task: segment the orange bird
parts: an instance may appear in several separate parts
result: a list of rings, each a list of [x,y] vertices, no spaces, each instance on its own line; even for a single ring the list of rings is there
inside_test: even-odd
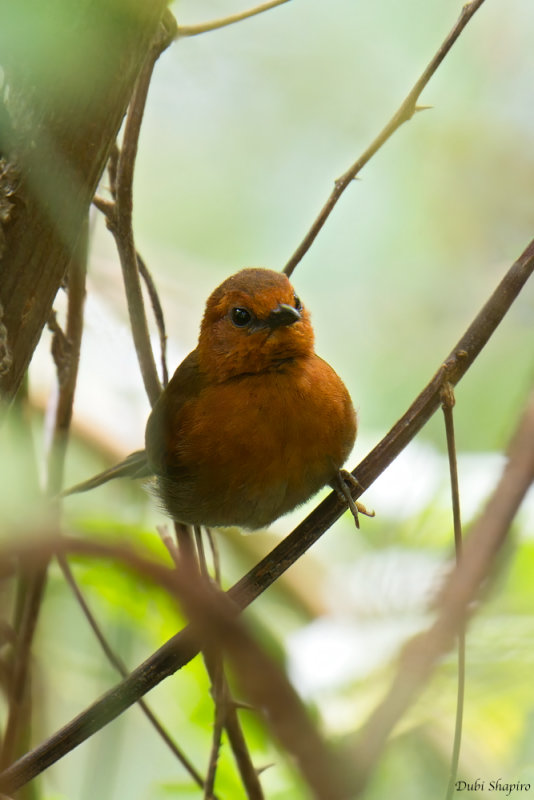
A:
[[[263,528],[313,495],[328,483],[348,501],[357,523],[357,510],[366,511],[352,500],[348,485],[355,480],[341,468],[354,445],[357,427],[356,416],[348,391],[334,370],[314,352],[314,337],[310,317],[285,274],[265,269],[253,268],[240,271],[223,282],[208,298],[197,347],[180,365],[152,409],[146,428],[145,450],[132,453],[125,461],[66,492],[86,491],[118,476],[149,478],[166,511],[174,520],[188,524],[212,526],[238,526],[249,529]]]

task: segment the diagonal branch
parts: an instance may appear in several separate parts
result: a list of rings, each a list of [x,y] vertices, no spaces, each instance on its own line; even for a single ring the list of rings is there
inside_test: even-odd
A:
[[[368,488],[414,437],[439,407],[443,382],[448,381],[455,386],[467,371],[491,336],[534,270],[534,239],[509,270],[492,295],[431,380],[399,421],[353,472],[363,489]],[[122,682],[104,695],[47,740],[20,759],[0,776],[0,790],[12,791],[29,781],[119,715],[164,679],[178,670],[197,654],[199,647],[191,628],[187,627],[172,638],[135,670]],[[306,552],[309,548],[346,510],[346,505],[332,492],[290,534],[231,589],[229,595],[241,610],[245,608]]]
[[[298,248],[282,270],[289,276],[310,248],[343,193],[356,177],[361,170],[375,154],[396,131],[403,123],[411,119],[414,113],[426,107],[418,107],[417,102],[423,90],[446,56],[470,20],[485,0],[473,0],[462,7],[462,11],[457,21],[430,62],[401,105],[382,130],[355,163],[339,178],[335,182],[334,188],[325,204]]]
[[[351,795],[348,786],[348,772],[331,749],[323,740],[310,719],[303,703],[285,675],[249,633],[237,616],[240,610],[229,596],[201,578],[197,570],[190,571],[189,565],[181,563],[180,569],[172,569],[144,556],[127,546],[63,537],[55,533],[50,536],[2,548],[2,558],[18,556],[30,567],[48,561],[53,553],[57,556],[69,553],[107,559],[121,564],[144,578],[158,584],[181,603],[191,621],[198,648],[204,648],[207,642],[227,652],[234,665],[235,671],[246,693],[257,708],[263,710],[266,720],[281,743],[294,758],[317,800],[343,800]],[[95,724],[99,727],[98,719],[92,719]]]

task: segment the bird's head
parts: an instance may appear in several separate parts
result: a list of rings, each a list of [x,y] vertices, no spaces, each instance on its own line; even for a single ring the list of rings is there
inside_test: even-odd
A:
[[[224,281],[209,297],[202,322],[198,346],[199,364],[202,370],[211,380],[222,381],[245,374],[258,373],[273,369],[289,360],[307,356],[313,353],[314,338],[309,314],[302,304],[285,274],[266,269],[250,268],[241,271]]]

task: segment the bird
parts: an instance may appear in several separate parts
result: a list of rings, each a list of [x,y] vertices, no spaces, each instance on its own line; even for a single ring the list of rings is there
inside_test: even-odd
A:
[[[153,406],[145,429],[145,449],[136,451],[120,463],[63,493],[67,495],[90,490],[116,477],[144,478],[166,512],[175,522],[210,527],[239,527],[247,531],[267,527],[278,518],[299,506],[329,484],[347,501],[358,525],[357,511],[369,512],[352,498],[351,484],[358,485],[353,476],[342,468],[356,440],[357,418],[348,390],[333,368],[315,353],[311,318],[285,273],[263,268],[245,268],[223,281],[208,297],[196,348],[183,360]]]

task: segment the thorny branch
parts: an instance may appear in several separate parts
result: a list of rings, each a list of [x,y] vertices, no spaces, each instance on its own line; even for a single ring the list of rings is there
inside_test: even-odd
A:
[[[363,490],[369,487],[415,436],[439,407],[444,381],[456,385],[468,370],[499,324],[534,270],[534,239],[509,270],[492,295],[430,381],[401,418],[378,444],[353,471]],[[198,644],[191,628],[187,627],[171,639],[135,670],[121,683],[103,696],[47,740],[20,759],[0,776],[0,788],[5,791],[12,791],[29,781],[119,715],[152,688],[186,664],[199,650]],[[299,559],[342,514],[347,508],[334,491],[324,500],[292,532],[229,591],[229,596],[240,609],[245,608]]]
[[[341,176],[335,182],[334,188],[328,199],[303,240],[285,266],[283,270],[289,277],[310,248],[343,193],[357,176],[361,170],[403,123],[411,119],[417,111],[424,110],[426,106],[417,106],[417,102],[423,90],[470,20],[485,0],[472,0],[463,7],[459,18],[454,26],[399,108],[375,139],[353,165]]]

